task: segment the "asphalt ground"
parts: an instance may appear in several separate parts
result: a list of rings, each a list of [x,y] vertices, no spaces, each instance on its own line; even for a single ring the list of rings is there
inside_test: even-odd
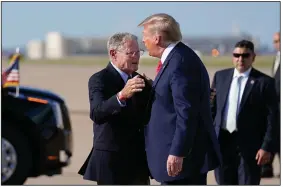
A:
[[[21,85],[47,89],[61,95],[65,100],[71,114],[71,118],[74,140],[74,151],[70,166],[63,169],[63,174],[61,175],[51,177],[45,176],[34,178],[30,178],[26,181],[25,185],[93,185],[95,182],[83,180],[81,176],[76,173],[85,160],[92,146],[92,123],[89,117],[88,88],[88,78],[94,73],[102,69],[104,67],[92,65],[92,66],[67,65],[31,64],[22,64],[20,68]],[[139,72],[147,75],[153,79],[155,72],[154,68],[141,65],[140,66]],[[263,179],[261,183],[263,185],[280,185],[280,178]],[[212,185],[216,184],[214,177],[213,172],[208,173],[208,184]],[[280,172],[279,160],[276,158],[274,163],[275,175]],[[218,67],[216,68],[208,68],[211,81],[215,72],[221,68]],[[270,74],[270,69],[265,68],[260,70],[267,74]],[[152,179],[151,184],[154,185],[160,184],[153,180]]]

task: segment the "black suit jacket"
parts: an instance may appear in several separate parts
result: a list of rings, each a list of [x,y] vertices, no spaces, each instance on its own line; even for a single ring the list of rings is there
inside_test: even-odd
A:
[[[280,108],[280,87],[281,71],[281,63],[280,63],[275,73],[274,75],[273,73],[273,76],[275,80],[275,85],[277,96],[277,98],[279,105]],[[274,69],[275,61],[275,59],[272,67],[272,71]]]
[[[87,159],[79,171],[79,174],[84,175],[92,154],[93,149],[109,151],[122,151],[126,154],[131,154],[132,150],[138,150],[145,151],[144,140],[144,113],[150,92],[151,92],[151,86],[146,81],[146,86],[143,91],[135,94],[130,101],[128,100],[125,107],[121,107],[117,100],[117,93],[122,90],[125,84],[121,76],[109,62],[107,67],[99,72],[91,76],[88,83],[89,91],[90,113],[90,117],[94,123],[93,124],[93,147]],[[137,75],[139,73],[134,73],[133,77]]]
[[[280,152],[280,112],[281,108],[280,103],[280,89],[281,85],[280,87],[281,77],[281,61],[275,73],[273,73],[273,71],[275,63],[275,58],[274,61],[272,68],[272,73],[275,80],[275,87],[277,95],[278,107],[279,111],[277,128],[277,133],[276,137],[277,139],[276,143],[277,145],[277,152]]]
[[[274,83],[274,79],[253,68],[252,68],[247,82],[244,91],[241,101],[237,121],[237,126],[239,137],[238,144],[242,153],[248,156],[255,157],[257,151],[261,148],[272,153],[274,150],[274,140],[276,128],[276,124],[278,112],[276,94]],[[216,89],[216,98],[213,102],[212,110],[214,115],[214,124],[216,132],[218,136],[223,122],[223,116],[228,95],[234,71],[234,68],[231,68],[216,72],[213,80],[212,87]]]

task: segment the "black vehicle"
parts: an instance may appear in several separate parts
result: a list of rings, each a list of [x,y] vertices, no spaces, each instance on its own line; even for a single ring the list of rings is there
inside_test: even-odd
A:
[[[62,173],[62,168],[69,165],[72,154],[72,148],[73,144],[71,123],[67,107],[63,99],[57,95],[49,91],[26,87],[20,87],[19,95],[16,98],[16,87],[7,87],[2,89],[2,129],[1,143],[2,141],[1,182],[2,185],[19,185],[24,183],[28,177],[36,177],[42,175],[46,175],[50,176]]]

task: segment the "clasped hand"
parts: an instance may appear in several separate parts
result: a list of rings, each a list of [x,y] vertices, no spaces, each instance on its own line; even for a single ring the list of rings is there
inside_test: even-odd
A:
[[[145,83],[143,79],[138,75],[136,76],[131,79],[129,79],[124,87],[121,91],[121,95],[122,94],[124,98],[128,99],[132,97],[134,93],[139,92],[141,92],[145,86]]]

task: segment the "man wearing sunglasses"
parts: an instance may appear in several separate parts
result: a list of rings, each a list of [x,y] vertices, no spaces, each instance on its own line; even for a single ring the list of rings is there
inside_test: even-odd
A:
[[[277,106],[276,93],[274,83],[274,79],[253,68],[252,65],[256,56],[254,50],[254,46],[252,42],[246,40],[242,40],[235,45],[232,59],[234,68],[227,69],[216,72],[213,80],[212,87],[216,91],[216,95],[213,101],[212,106],[215,128],[219,142],[223,160],[223,164],[215,170],[216,181],[221,185],[259,185],[261,176],[261,166],[270,161],[271,154],[274,150],[274,134],[277,112]]]
[[[278,103],[279,113],[280,114],[280,82],[281,72],[280,49],[281,38],[280,37],[280,32],[276,32],[273,37],[273,41],[274,47],[277,52],[272,68],[272,73],[271,73],[275,80],[275,86],[277,94],[277,99]],[[274,176],[272,163],[274,159],[274,156],[273,156],[270,162],[264,165],[262,169],[262,173],[261,176],[265,178],[270,178]],[[276,143],[276,151],[279,155],[280,157],[280,115],[277,116],[279,117],[278,121],[278,127],[277,125],[278,130],[277,131],[278,133],[276,137],[277,138]]]

